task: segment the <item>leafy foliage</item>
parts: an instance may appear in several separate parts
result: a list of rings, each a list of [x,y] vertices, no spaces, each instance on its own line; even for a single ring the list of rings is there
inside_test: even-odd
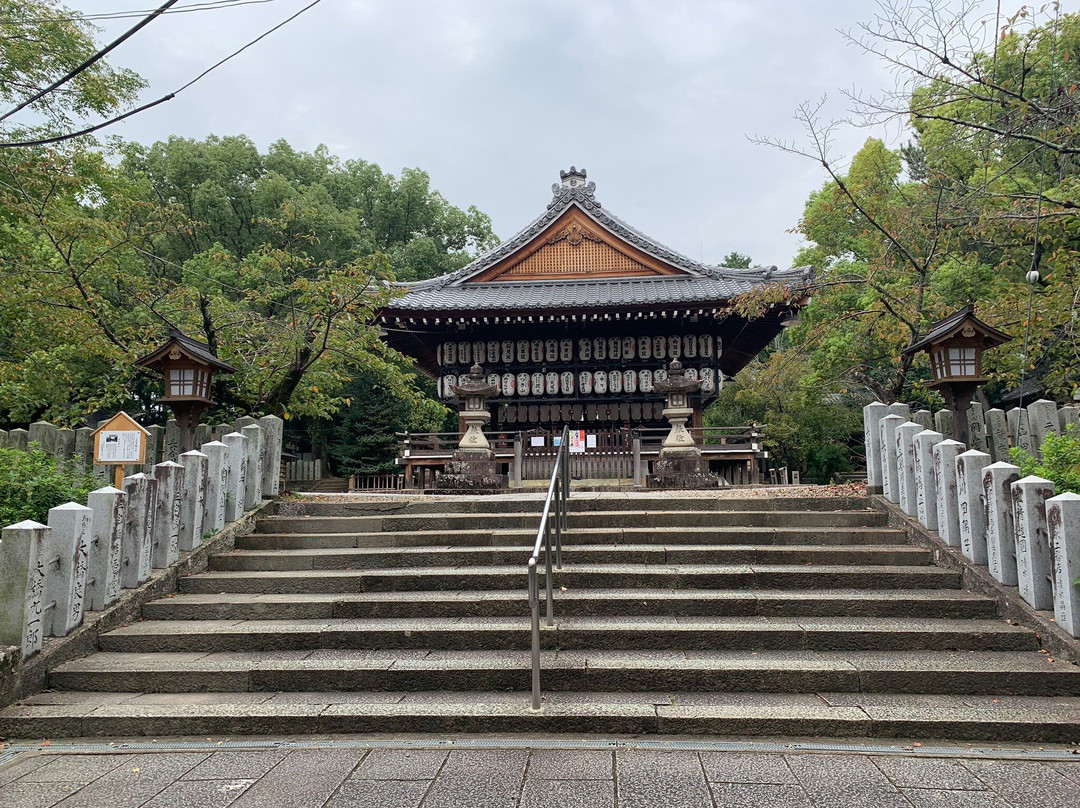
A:
[[[0,525],[10,525],[23,520],[30,519],[43,523],[47,520],[49,509],[70,501],[75,501],[85,505],[88,492],[99,486],[91,475],[80,475],[73,469],[58,470],[54,459],[32,444],[30,451],[10,449],[0,449]]]
[[[1080,493],[1080,430],[1071,424],[1063,435],[1048,435],[1040,447],[1041,457],[1036,457],[1018,448],[1011,449],[1010,453],[1024,476],[1035,475],[1054,482],[1056,493],[1069,492]]]

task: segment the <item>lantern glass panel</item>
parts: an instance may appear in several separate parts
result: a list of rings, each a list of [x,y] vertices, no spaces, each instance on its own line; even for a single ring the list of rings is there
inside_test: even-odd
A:
[[[950,347],[948,350],[949,376],[976,376],[975,359],[976,349],[973,347]]]
[[[179,397],[184,396],[189,397],[194,395],[195,385],[195,370],[192,368],[175,368],[169,370],[169,395],[172,397]]]

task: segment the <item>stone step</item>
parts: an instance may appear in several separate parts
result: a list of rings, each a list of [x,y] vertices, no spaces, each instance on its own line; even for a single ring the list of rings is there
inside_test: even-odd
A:
[[[566,547],[600,544],[678,544],[831,545],[860,545],[903,544],[905,537],[902,531],[883,527],[811,528],[714,527],[647,528],[595,527],[566,533]],[[253,533],[237,537],[236,545],[239,549],[260,550],[323,549],[363,547],[488,546],[531,547],[535,542],[537,530],[452,530],[355,533]]]
[[[586,512],[571,510],[568,516],[569,530],[603,527],[870,527],[886,525],[886,514],[878,511],[799,511],[783,512],[761,511],[724,512],[702,511]],[[256,531],[272,533],[347,533],[495,529],[538,529],[540,515],[535,508],[523,513],[442,513],[422,514],[404,513],[384,515],[350,516],[268,516],[259,520]]]
[[[1050,662],[1040,653],[994,652],[978,653],[931,651],[911,652],[703,651],[652,651],[645,653],[591,650],[542,652],[542,688],[547,692],[590,690],[600,692],[679,690],[685,692],[892,693],[969,695],[1008,692],[1018,695],[1054,697],[1074,695],[1080,688],[1080,668],[1066,663]],[[357,693],[391,691],[528,691],[531,686],[531,655],[524,651],[479,651],[466,653],[431,650],[360,651],[335,649],[300,652],[156,653],[105,652],[62,665],[50,674],[50,686],[71,691],[184,693],[189,692],[271,692],[345,690]]]
[[[962,590],[938,589],[908,590],[734,590],[606,589],[554,591],[557,616],[642,616],[748,616],[757,615],[799,617],[831,616],[987,619],[996,616],[996,604],[990,598]],[[442,592],[380,592],[349,594],[181,594],[144,605],[143,616],[151,620],[281,620],[337,618],[526,616],[529,612],[525,590]]]
[[[627,544],[565,547],[562,558],[566,565],[626,564],[659,565],[688,564],[792,564],[920,566],[932,564],[931,551],[909,545],[864,547],[854,546],[785,546],[779,547],[683,545],[664,546]],[[430,546],[415,548],[367,548],[258,551],[235,551],[210,557],[210,569],[220,571],[321,570],[378,569],[396,567],[512,565],[526,558],[522,547],[467,548]]]
[[[781,588],[804,589],[864,588],[887,589],[960,588],[960,572],[930,566],[796,565],[638,565],[632,564],[578,565],[555,571],[554,585],[570,589],[636,587],[682,589],[728,589]],[[525,591],[528,570],[523,562],[514,566],[466,567],[331,571],[321,570],[241,572],[209,572],[180,579],[178,587],[181,593],[352,593],[381,591],[510,590]]]
[[[801,619],[778,617],[631,617],[561,617],[557,624],[541,631],[541,648],[552,649],[685,650],[919,650],[1018,651],[1038,649],[1037,637],[1030,631],[996,620],[824,617]],[[529,649],[531,638],[528,616],[514,617],[326,619],[322,620],[182,621],[141,621],[99,636],[99,650],[129,653],[236,651],[303,651],[321,649],[381,650],[390,649],[457,650]]]
[[[10,739],[163,736],[306,735],[338,733],[558,733],[614,735],[655,734],[732,737],[781,736],[848,738],[902,738],[1039,743],[1073,742],[1080,731],[1080,699],[1013,696],[913,696],[905,694],[669,693],[620,692],[616,693],[546,693],[541,711],[531,711],[527,693],[473,691],[408,693],[285,692],[273,694],[227,693],[156,694],[128,693],[46,693],[0,712],[0,733]]]

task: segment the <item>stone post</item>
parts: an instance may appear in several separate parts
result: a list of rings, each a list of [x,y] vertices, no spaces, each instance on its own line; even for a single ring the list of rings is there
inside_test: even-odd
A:
[[[987,563],[990,574],[1001,583],[1012,586],[1017,584],[1016,550],[1013,523],[1012,485],[1020,479],[1020,467],[1004,462],[996,462],[986,466],[983,472],[983,490],[984,494],[987,549]]]
[[[1027,476],[1014,483],[1012,489],[1018,582],[1020,594],[1034,609],[1045,610],[1054,607],[1051,581],[1052,563],[1045,504],[1047,500],[1054,496],[1054,486],[1052,482],[1036,476]]]
[[[5,606],[0,611],[0,645],[9,645],[21,648],[23,657],[27,658],[41,650],[43,635],[43,613],[46,571],[45,547],[49,542],[49,528],[35,521],[28,520],[3,528],[0,540],[0,602]]]
[[[263,471],[262,483],[263,487],[262,493],[264,497],[273,497],[278,495],[280,491],[281,457],[283,449],[283,420],[273,415],[268,415],[260,418],[258,423],[264,432],[264,458],[262,463]]]
[[[200,423],[193,428],[193,445],[200,448],[204,443],[208,443],[213,439],[212,428],[207,424]]]
[[[258,423],[257,419],[249,415],[250,416],[243,416],[235,420],[233,427],[234,427],[233,431],[240,432],[243,434],[244,427],[257,424]]]
[[[924,409],[922,409],[915,412],[911,419],[913,422],[919,424],[925,430],[933,430],[933,417],[931,411]]]
[[[949,546],[960,547],[960,525],[957,489],[956,458],[965,449],[964,445],[955,440],[947,439],[933,446],[935,485],[937,493],[937,510],[938,532],[943,541]]]
[[[1080,494],[1067,492],[1050,498],[1046,502],[1046,511],[1050,544],[1053,549],[1054,601],[1055,619],[1073,638],[1080,638],[1080,587],[1076,583],[1080,576]]]
[[[8,431],[8,447],[14,449],[18,449],[23,451],[27,451],[29,440],[29,431],[21,428],[17,428]]]
[[[957,493],[959,512],[961,551],[966,558],[974,564],[983,565],[987,564],[987,548],[983,478],[983,471],[991,462],[990,456],[984,452],[969,450],[958,455],[956,459]]]
[[[880,422],[887,412],[887,406],[880,402],[874,402],[863,407],[865,451],[867,470],[867,483],[871,494],[882,493],[882,462],[880,432]]]
[[[895,402],[887,406],[887,415],[898,415],[905,421],[911,420],[910,406],[903,403]]]
[[[189,552],[202,544],[208,489],[208,456],[198,450],[192,450],[181,455],[180,461],[184,468],[179,537],[179,552]]]
[[[165,428],[165,439],[163,457],[164,461],[177,462],[180,452],[180,428],[178,422],[173,417],[167,420]]]
[[[262,500],[262,463],[264,436],[262,430],[256,423],[243,426],[241,431],[246,439],[245,448],[245,501],[249,507],[256,505]]]
[[[155,511],[151,558],[151,567],[156,568],[166,568],[179,559],[179,537],[184,481],[184,467],[177,462],[166,461],[155,466],[154,476],[157,482],[157,490],[154,502]]]
[[[92,509],[72,502],[49,509],[48,520],[51,535],[46,543],[46,578],[43,628],[46,636],[65,636],[81,624],[83,618],[92,518]]]
[[[93,467],[93,430],[88,427],[79,427],[75,432],[74,464],[77,472],[81,474],[91,474]]]
[[[1019,410],[1017,417],[1017,426],[1016,431],[1012,432],[1014,439],[1014,445],[1031,455],[1035,454],[1034,446],[1031,439],[1029,414],[1025,408],[1024,410]]]
[[[152,425],[146,428],[150,434],[146,438],[147,443],[145,457],[144,469],[145,473],[152,475],[155,466],[167,458],[164,457],[165,451],[165,428],[159,425]]]
[[[216,533],[222,529],[226,522],[226,504],[229,484],[228,447],[220,441],[213,441],[202,445],[201,450],[208,458],[206,509],[204,513],[204,533]]]
[[[225,509],[225,519],[227,523],[235,521],[241,517],[246,510],[245,497],[246,482],[245,477],[245,446],[246,440],[242,433],[233,432],[224,436],[222,441],[227,447],[228,482]]]
[[[918,423],[908,422],[901,425],[896,429],[899,496],[899,503],[902,511],[909,516],[916,516],[917,512],[914,450],[913,440],[916,434],[924,430]]]
[[[1040,454],[1042,445],[1047,436],[1058,433],[1059,428],[1057,406],[1055,402],[1044,399],[1040,399],[1027,406],[1031,436],[1031,442],[1035,453]]]
[[[155,515],[154,503],[156,498],[157,481],[141,472],[124,478],[124,491],[127,497],[122,545],[122,555],[121,584],[123,588],[136,588],[149,579],[151,572],[151,557]]]
[[[119,489],[109,486],[91,492],[88,496],[88,505],[93,512],[86,600],[86,609],[93,611],[103,610],[118,599],[121,586],[121,575],[123,555],[122,546],[126,505],[126,495]]]
[[[54,456],[58,469],[64,469],[72,462],[75,456],[75,443],[76,435],[74,430],[69,428],[61,428],[56,430],[56,443],[54,452]]]
[[[915,453],[915,483],[916,515],[919,522],[927,529],[936,531],[938,527],[937,516],[937,492],[934,471],[933,446],[942,441],[943,437],[940,433],[930,430],[925,430],[915,435],[913,442]]]
[[[954,423],[954,417],[952,411],[947,409],[943,409],[936,412],[934,416],[935,429],[944,435],[945,439],[953,439],[955,434]]]
[[[1069,426],[1074,426],[1074,428],[1080,428],[1080,407],[1072,405],[1060,407],[1058,414],[1058,421],[1060,432],[1063,435]]]
[[[898,415],[890,414],[882,418],[879,424],[881,448],[883,494],[890,502],[899,503],[898,461],[897,455],[896,430],[906,420]]]
[[[968,421],[970,442],[971,444],[969,448],[983,452],[987,452],[986,431],[986,425],[983,411],[981,403],[976,399],[971,402],[968,412]]]
[[[5,449],[9,448],[8,441],[8,434],[6,430],[0,429],[0,449]]]
[[[1006,462],[1010,459],[1009,448],[1009,433],[1006,415],[1004,411],[998,408],[994,408],[987,411],[985,415],[987,427],[987,433],[988,451],[995,462]]]
[[[32,443],[36,442],[41,450],[50,456],[54,456],[56,447],[56,427],[49,422],[41,421],[30,424],[29,435],[29,441]]]

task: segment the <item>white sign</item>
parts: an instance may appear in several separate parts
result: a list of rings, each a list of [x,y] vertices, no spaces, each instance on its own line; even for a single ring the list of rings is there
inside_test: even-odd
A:
[[[585,434],[584,430],[574,430],[569,432],[569,437],[570,441],[569,450],[570,453],[579,453],[583,454],[585,451]]]
[[[545,444],[545,440],[544,436],[530,436],[530,446],[535,447],[543,447]]]
[[[117,463],[139,463],[142,456],[141,451],[142,433],[135,431],[102,431],[99,436],[98,451],[95,461],[100,464]]]

